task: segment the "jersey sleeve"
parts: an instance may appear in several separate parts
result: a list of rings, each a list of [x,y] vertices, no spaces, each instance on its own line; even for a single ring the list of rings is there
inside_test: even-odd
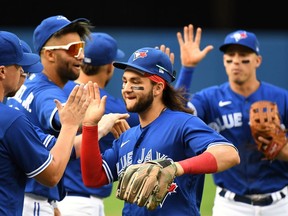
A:
[[[52,161],[52,156],[42,143],[32,124],[28,120],[24,115],[21,115],[13,122],[7,130],[4,138],[6,143],[8,143],[7,147],[10,154],[18,165],[26,174],[28,178],[31,178],[42,172]]]
[[[56,105],[54,101],[56,99],[60,101],[63,105],[65,104],[68,98],[68,97],[64,91],[59,88],[52,88],[48,90],[47,89],[36,97],[38,97],[35,101],[34,99],[36,110],[36,114],[34,115],[38,116],[38,118],[39,122],[43,128],[48,131],[56,132],[60,132],[61,124]]]
[[[192,79],[194,71],[194,67],[181,67],[181,69],[179,75],[177,79],[174,87],[177,89],[184,89],[186,98],[189,99],[188,96],[189,95],[192,81]]]

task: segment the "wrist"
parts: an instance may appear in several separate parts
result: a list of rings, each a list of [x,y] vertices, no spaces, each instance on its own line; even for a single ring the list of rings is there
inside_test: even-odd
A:
[[[177,169],[176,176],[180,176],[184,174],[184,170],[182,166],[177,162],[175,162],[175,165]]]
[[[84,126],[91,127],[96,126],[99,125],[94,122],[82,122],[82,125]]]
[[[98,125],[91,125],[87,124],[89,125],[84,124],[86,125],[82,124],[82,131],[84,127],[85,129],[90,130],[96,130],[97,129],[98,131]]]

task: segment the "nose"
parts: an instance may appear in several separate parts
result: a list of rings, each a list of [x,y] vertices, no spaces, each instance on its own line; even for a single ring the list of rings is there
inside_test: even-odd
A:
[[[237,64],[241,62],[241,58],[239,54],[236,53],[232,58],[232,63]]]

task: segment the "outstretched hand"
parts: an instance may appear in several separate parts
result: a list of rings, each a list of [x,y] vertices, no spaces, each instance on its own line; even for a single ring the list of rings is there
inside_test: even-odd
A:
[[[79,127],[84,117],[89,105],[91,100],[88,96],[87,91],[84,87],[84,85],[80,85],[74,87],[69,96],[69,97],[64,106],[63,106],[59,100],[55,99],[54,101],[58,110],[59,115],[62,127],[64,125],[77,126]]]
[[[183,31],[183,38],[181,32],[177,32],[177,37],[180,49],[180,54],[181,62],[182,66],[189,67],[195,67],[213,48],[213,46],[211,45],[206,46],[201,52],[200,48],[202,29],[198,27],[196,31],[196,35],[194,38],[194,31],[193,26],[194,25],[190,24],[188,26],[184,26]]]
[[[125,131],[130,128],[130,127],[127,121],[126,120],[129,116],[129,114],[127,113],[119,114],[121,113],[108,113],[110,114],[105,114],[101,119],[98,124],[98,139],[106,135],[110,132],[112,133],[115,138],[119,138],[120,134],[121,134]]]
[[[129,129],[130,127],[127,121],[125,120],[127,119],[121,118],[123,119],[118,119],[115,123],[112,129],[111,128],[111,132],[116,140],[117,139],[118,139],[122,133]]]
[[[90,80],[85,86],[88,92],[88,96],[90,100],[90,103],[85,115],[82,125],[87,126],[93,126],[98,125],[98,123],[102,117],[105,111],[106,100],[107,96],[102,96],[104,97],[100,98],[100,93],[99,88],[97,83],[92,83]]]

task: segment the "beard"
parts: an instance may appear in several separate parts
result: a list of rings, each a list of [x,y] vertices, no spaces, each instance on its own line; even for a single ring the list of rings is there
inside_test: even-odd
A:
[[[127,107],[127,105],[126,103],[126,108],[128,112],[132,112],[139,113],[146,111],[149,107],[151,107],[152,104],[154,99],[153,94],[153,93],[151,90],[148,95],[144,97],[140,98],[139,97],[138,103],[137,101],[133,107]]]
[[[59,63],[56,69],[58,75],[62,81],[67,82],[68,80],[72,80],[73,81],[77,79],[79,77],[80,73],[80,67],[79,70],[70,67],[69,62],[67,62],[67,60],[59,58],[59,60],[58,61],[62,62],[60,63]],[[63,61],[59,61],[61,60]]]
[[[6,97],[14,97],[17,92],[18,91],[12,91],[14,92],[9,92],[9,93],[4,96]]]

